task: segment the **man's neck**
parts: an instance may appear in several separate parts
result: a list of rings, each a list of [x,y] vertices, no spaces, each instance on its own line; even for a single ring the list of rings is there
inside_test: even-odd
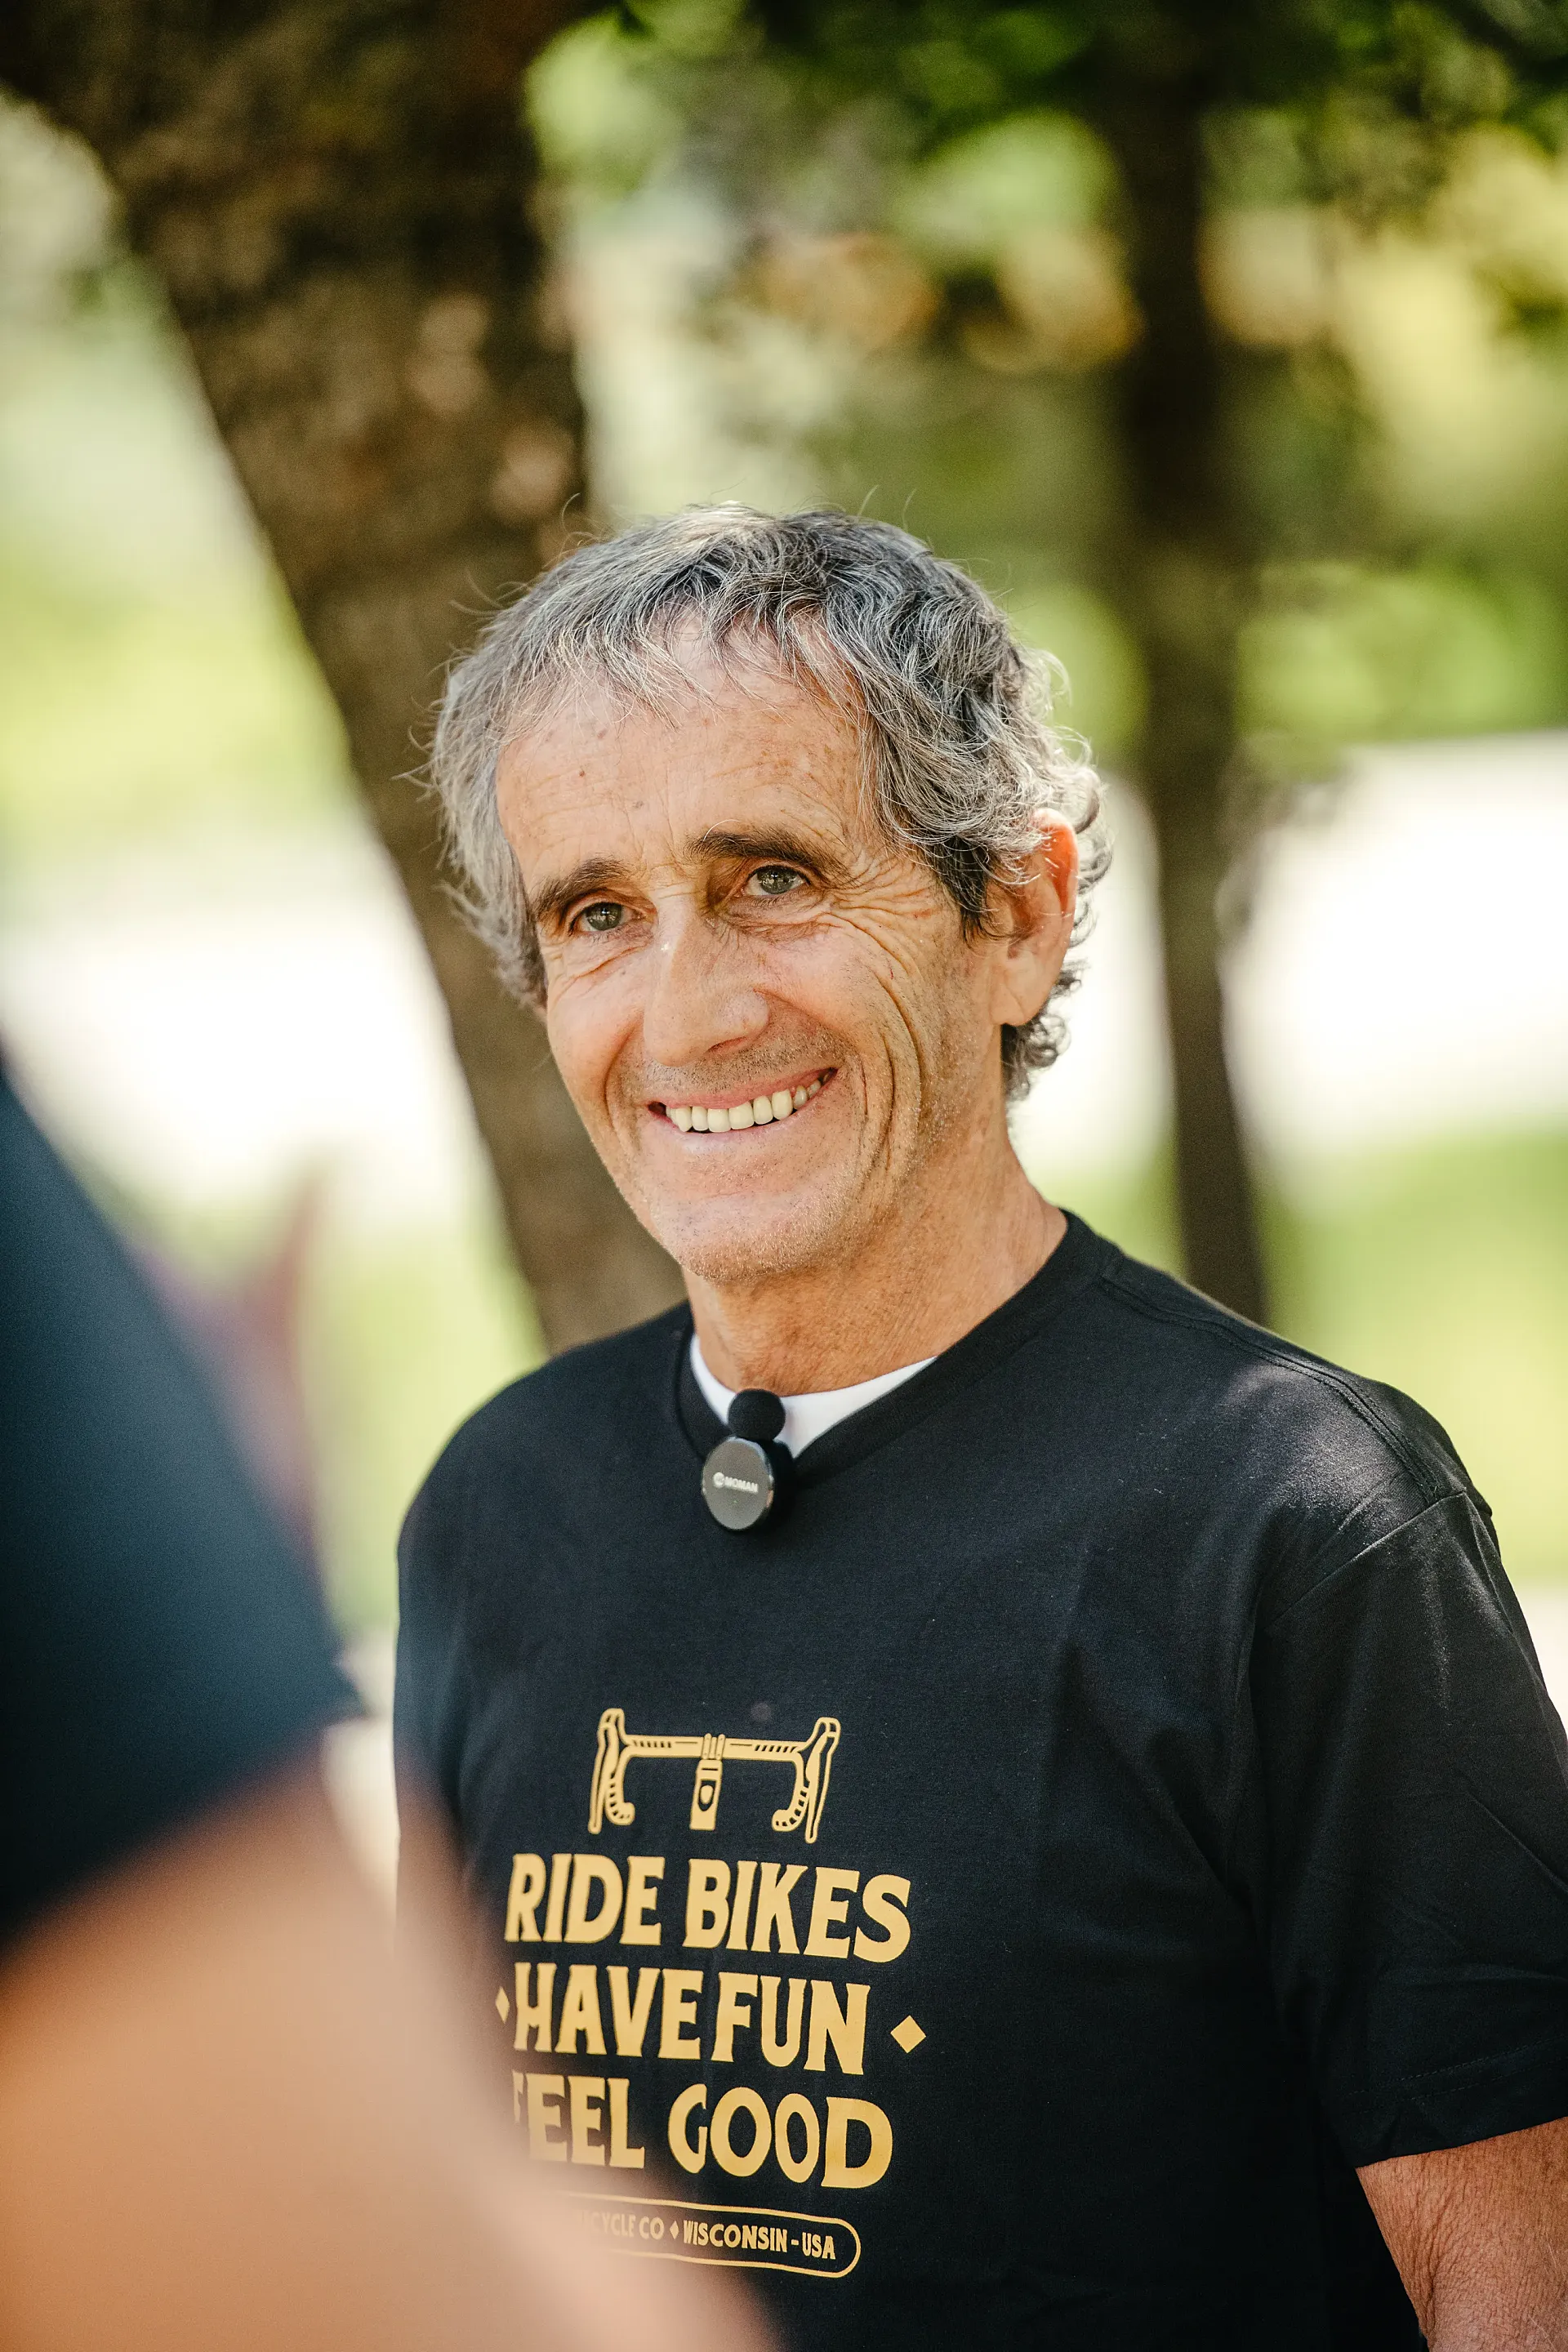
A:
[[[1066,1234],[1066,1217],[1031,1185],[1004,1134],[1001,1147],[964,1171],[965,1181],[917,1185],[900,1213],[858,1247],[851,1261],[837,1260],[742,1289],[688,1280],[703,1358],[717,1379],[730,1388],[763,1387],[784,1396],[845,1388],[942,1352],[1001,1306],[1037,1272]]]

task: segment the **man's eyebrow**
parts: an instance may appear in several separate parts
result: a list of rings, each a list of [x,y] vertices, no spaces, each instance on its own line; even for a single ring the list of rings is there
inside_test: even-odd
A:
[[[586,859],[569,872],[526,893],[529,911],[535,924],[558,922],[576,901],[586,894],[610,887],[619,880],[621,870],[614,860],[604,856]]]
[[[788,831],[710,828],[689,841],[684,856],[694,866],[709,860],[788,864],[805,866],[830,884],[847,879],[847,864],[822,844]],[[526,892],[529,913],[536,925],[551,925],[560,921],[578,900],[593,893],[625,888],[624,869],[615,859],[602,855],[584,860],[569,871]]]
[[[848,877],[848,865],[825,844],[783,829],[762,830],[710,828],[688,843],[686,856],[690,862],[715,859],[741,862],[773,862],[805,866],[829,883],[841,882]]]

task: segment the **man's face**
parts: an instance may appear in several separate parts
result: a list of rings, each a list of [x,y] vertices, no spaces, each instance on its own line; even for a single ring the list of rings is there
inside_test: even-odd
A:
[[[955,908],[921,857],[889,841],[865,800],[857,733],[845,718],[782,678],[749,668],[742,683],[709,667],[669,718],[605,698],[528,729],[500,763],[499,809],[537,920],[547,981],[547,1030],[562,1075],[603,1159],[637,1214],[688,1272],[716,1286],[742,1286],[840,1260],[912,1193],[936,1155],[1001,1118],[996,940],[964,941]]]

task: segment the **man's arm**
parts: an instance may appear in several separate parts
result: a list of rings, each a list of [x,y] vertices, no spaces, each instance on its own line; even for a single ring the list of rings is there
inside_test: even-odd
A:
[[[1558,2352],[1568,2346],[1568,2116],[1529,2128],[1445,2150],[1389,2159],[1362,2168],[1359,2176],[1433,2352]]]
[[[15,2352],[763,2352],[763,2331],[718,2281],[588,2252],[517,2162],[505,2125],[489,2113],[429,1941],[405,1935],[395,1966],[386,1919],[348,1858],[313,1766],[286,1769],[47,1915],[6,1955],[0,1976],[0,2343]]]

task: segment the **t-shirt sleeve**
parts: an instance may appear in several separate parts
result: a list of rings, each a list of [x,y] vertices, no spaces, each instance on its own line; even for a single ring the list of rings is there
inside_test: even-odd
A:
[[[1484,1511],[1468,1490],[1435,1501],[1319,1581],[1258,1632],[1251,1679],[1262,1800],[1268,1940],[1279,2011],[1308,2062],[1328,2117],[1352,2165],[1468,2143],[1568,2114],[1568,1750]]]
[[[122,1249],[0,1078],[0,1462],[5,1563],[0,1577],[0,1940],[7,1939],[84,1881],[261,1776],[356,1703],[334,1664],[327,1620],[305,1570],[253,1493],[206,1392]]]

